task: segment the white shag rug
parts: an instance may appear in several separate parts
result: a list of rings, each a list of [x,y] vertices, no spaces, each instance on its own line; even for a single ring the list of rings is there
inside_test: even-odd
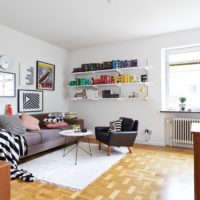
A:
[[[30,172],[34,175],[36,179],[42,181],[77,190],[81,190],[85,187],[92,182],[119,160],[128,152],[128,148],[113,148],[110,156],[107,156],[107,147],[102,145],[102,150],[98,150],[98,144],[91,144],[92,156],[89,155],[79,148],[78,153],[77,165],[75,165],[75,149],[64,157],[63,156],[63,149],[58,150],[35,159],[19,165],[19,167]],[[89,151],[88,143],[82,143],[78,144],[86,150]],[[72,148],[72,146],[66,147],[66,152]]]

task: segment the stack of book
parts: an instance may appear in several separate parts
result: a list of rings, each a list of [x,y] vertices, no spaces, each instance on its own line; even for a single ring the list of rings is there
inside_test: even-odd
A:
[[[75,112],[65,112],[65,119],[76,119],[77,117],[77,113]]]

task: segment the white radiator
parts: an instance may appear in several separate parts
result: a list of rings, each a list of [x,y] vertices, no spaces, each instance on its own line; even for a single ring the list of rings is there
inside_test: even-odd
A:
[[[167,133],[170,134],[170,140],[171,146],[183,146],[187,147],[187,145],[193,145],[193,137],[191,133],[191,122],[200,123],[200,119],[196,118],[170,118],[172,119],[167,118],[166,121],[168,125],[169,125],[167,129]]]

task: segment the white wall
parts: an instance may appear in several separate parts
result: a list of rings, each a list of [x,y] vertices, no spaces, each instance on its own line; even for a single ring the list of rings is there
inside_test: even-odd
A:
[[[31,65],[36,67],[36,60],[42,61],[53,64],[55,64],[55,70],[56,74],[55,79],[55,91],[44,91],[44,112],[67,111],[68,109],[68,104],[67,100],[65,96],[65,90],[63,86],[64,84],[64,76],[66,69],[68,58],[68,52],[60,48],[54,46],[42,41],[3,26],[0,26],[0,55],[7,55],[12,58],[13,62],[13,68],[7,71],[16,73],[16,79],[17,77],[16,83],[17,89],[28,89],[30,88],[25,88],[19,87],[19,62],[26,64]],[[17,111],[17,97],[13,98],[4,98],[0,97],[0,114],[4,113],[5,105],[9,103],[12,104],[15,114]],[[34,87],[30,89],[35,89],[35,85]]]
[[[149,63],[154,67],[150,74],[150,78],[153,82],[151,89],[151,94],[155,99],[149,102],[141,101],[136,101],[132,102],[128,101],[118,101],[110,100],[98,101],[70,102],[69,107],[71,111],[77,111],[80,117],[82,117],[85,121],[86,128],[93,128],[98,125],[107,125],[110,120],[116,119],[120,116],[124,116],[131,117],[135,119],[138,119],[140,124],[138,141],[144,141],[144,136],[143,131],[147,128],[152,130],[152,136],[149,143],[163,145],[165,144],[164,127],[164,114],[160,114],[161,106],[161,49],[175,46],[188,45],[198,43],[200,43],[200,28],[195,30],[185,31],[141,39],[124,43],[105,45],[70,51],[69,54],[69,67],[71,72],[73,67],[79,67],[83,63],[109,61],[114,59],[132,59],[137,58],[140,65],[145,65],[147,57],[149,59]]]

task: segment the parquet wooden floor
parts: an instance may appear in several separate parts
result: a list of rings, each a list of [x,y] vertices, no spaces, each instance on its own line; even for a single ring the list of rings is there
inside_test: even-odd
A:
[[[11,186],[11,190],[12,200],[73,200],[120,200],[190,200],[194,199],[193,194],[193,154],[192,150],[188,150],[175,148],[139,145],[135,145],[132,154],[128,154],[118,163],[111,168],[100,177],[83,190],[79,192],[77,192],[52,185],[47,184],[36,181],[32,183],[26,183],[19,181],[12,181]]]

